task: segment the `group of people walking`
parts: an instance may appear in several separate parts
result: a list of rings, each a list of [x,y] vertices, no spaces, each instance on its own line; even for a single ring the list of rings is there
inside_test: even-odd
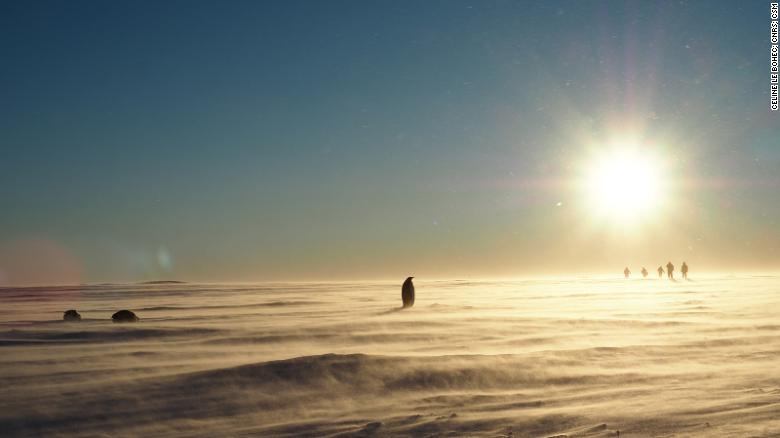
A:
[[[663,266],[659,266],[657,270],[659,278],[662,278],[664,273],[666,273],[669,279],[674,279],[674,273],[675,267],[670,260],[666,265],[666,271]],[[689,270],[687,263],[683,261],[681,268],[682,278],[687,279],[688,270]],[[631,271],[627,266],[623,271],[625,278],[629,278]],[[642,276],[646,278],[649,273],[645,267],[642,267],[641,272]]]

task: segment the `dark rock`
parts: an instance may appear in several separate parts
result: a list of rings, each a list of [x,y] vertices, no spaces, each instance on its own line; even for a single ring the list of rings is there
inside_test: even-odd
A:
[[[63,320],[66,321],[79,321],[81,320],[81,316],[76,310],[70,309],[72,310],[67,310],[63,315]]]
[[[140,320],[132,311],[126,310],[120,310],[112,315],[112,319],[114,323],[121,322],[136,322]]]

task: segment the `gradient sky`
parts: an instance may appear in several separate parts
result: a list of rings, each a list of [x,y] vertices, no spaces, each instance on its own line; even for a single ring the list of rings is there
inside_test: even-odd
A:
[[[604,2],[414,1],[103,2],[2,2],[0,11],[0,284],[67,283],[168,279],[222,281],[468,277],[604,272],[687,260],[694,270],[774,270],[780,266],[780,117],[769,110],[769,3],[765,1]],[[577,187],[577,176],[602,146],[614,137],[634,139],[643,150],[664,157],[671,189],[666,207],[642,222],[624,228],[593,218]]]

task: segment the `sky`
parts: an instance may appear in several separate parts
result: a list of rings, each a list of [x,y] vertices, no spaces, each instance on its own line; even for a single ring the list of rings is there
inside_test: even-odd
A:
[[[1,2],[0,15],[0,285],[139,281],[165,279],[212,282],[394,278],[464,278],[597,273],[687,261],[693,271],[773,271],[780,267],[780,115],[769,110],[769,3],[764,1],[555,1],[333,1]],[[663,188],[658,200],[626,221],[600,213],[583,188],[593,162],[629,146],[641,160],[652,160]]]

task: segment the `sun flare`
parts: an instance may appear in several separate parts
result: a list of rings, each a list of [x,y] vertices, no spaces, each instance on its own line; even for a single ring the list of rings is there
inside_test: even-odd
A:
[[[665,182],[660,161],[650,153],[646,153],[633,149],[616,149],[605,152],[597,157],[588,168],[585,183],[589,206],[595,214],[608,220],[624,223],[632,223],[647,219],[657,213],[663,196]]]

